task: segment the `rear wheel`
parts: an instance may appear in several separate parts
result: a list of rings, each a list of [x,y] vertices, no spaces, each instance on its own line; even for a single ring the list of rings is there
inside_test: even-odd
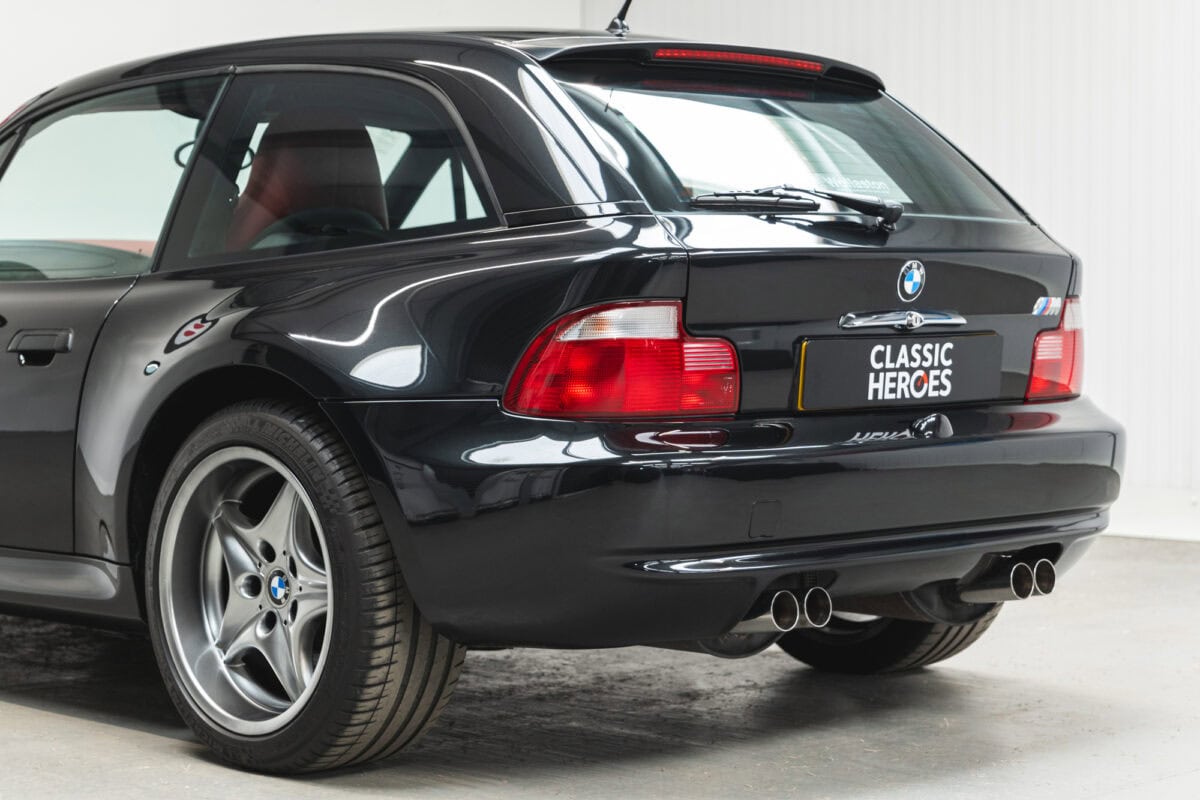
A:
[[[415,740],[437,717],[457,679],[465,650],[437,634],[418,612],[404,584],[389,541],[363,479],[346,448],[320,416],[306,406],[276,401],[257,401],[234,406],[203,423],[180,450],[166,474],[153,513],[147,563],[147,604],[155,652],[173,702],[196,735],[228,762],[260,771],[295,772],[338,767],[389,755]]]
[[[960,653],[980,638],[992,624],[1001,609],[999,605],[971,624],[958,625],[835,614],[826,628],[796,630],[781,637],[778,643],[783,650],[795,658],[819,670],[838,673],[865,674],[905,671],[931,665]]]

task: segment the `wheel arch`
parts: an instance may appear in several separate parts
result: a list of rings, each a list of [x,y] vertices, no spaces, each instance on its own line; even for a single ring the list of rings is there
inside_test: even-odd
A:
[[[133,456],[127,482],[121,493],[124,497],[124,544],[138,581],[138,595],[144,607],[145,556],[153,507],[170,462],[186,440],[204,420],[223,409],[243,401],[265,398],[296,401],[311,407],[343,438],[364,475],[373,474],[373,450],[361,448],[358,438],[343,427],[316,397],[297,382],[277,372],[259,366],[231,365],[211,369],[193,376],[173,389],[154,410],[142,432]],[[384,517],[385,525],[390,535],[396,511],[388,513],[395,499],[380,496],[376,483],[368,479],[368,485]]]
[[[193,376],[176,387],[157,405],[143,429],[134,452],[127,484],[121,492],[125,497],[124,543],[140,583],[144,575],[144,558],[152,509],[168,466],[186,439],[207,418],[233,403],[264,397],[291,399],[316,405],[315,400],[297,384],[277,373],[260,367],[232,365],[212,369]]]

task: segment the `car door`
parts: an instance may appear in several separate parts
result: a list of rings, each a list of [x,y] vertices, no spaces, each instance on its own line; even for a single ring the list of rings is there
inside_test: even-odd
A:
[[[75,429],[81,391],[94,341],[110,310],[152,264],[161,233],[200,125],[210,112],[222,79],[200,78],[124,90],[70,105],[26,124],[0,145],[0,547],[57,552],[73,551]]]

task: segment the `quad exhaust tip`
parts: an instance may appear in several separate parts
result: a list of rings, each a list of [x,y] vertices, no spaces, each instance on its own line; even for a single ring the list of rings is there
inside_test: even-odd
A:
[[[797,629],[810,628],[821,628],[827,625],[832,617],[833,605],[828,591],[821,587],[814,587],[807,590],[800,599],[793,592],[785,590],[776,592],[771,598],[767,612],[739,623],[731,632],[735,634],[771,633],[786,633]]]
[[[832,599],[827,590],[821,587],[812,587],[805,593],[802,606],[803,614],[802,619],[804,623],[801,627],[823,629],[831,620],[833,611]]]
[[[1041,596],[1051,595],[1056,585],[1056,569],[1053,563],[1047,559],[1040,559],[1033,565],[1034,585],[1034,594]]]
[[[1029,599],[1035,596],[1045,596],[1052,593],[1056,584],[1056,568],[1049,559],[1040,559],[1031,565],[1026,562],[1016,562],[1006,570],[1001,568],[987,573],[959,590],[959,597],[964,603],[998,603]]]
[[[776,630],[780,632],[788,632],[793,630],[799,625],[802,614],[802,610],[798,601],[794,594],[789,591],[779,591],[772,598],[770,606],[770,613],[771,621]]]
[[[1014,599],[1021,600],[1027,599],[1033,596],[1035,588],[1035,576],[1032,567],[1025,563],[1017,563],[1010,572],[1009,589]]]

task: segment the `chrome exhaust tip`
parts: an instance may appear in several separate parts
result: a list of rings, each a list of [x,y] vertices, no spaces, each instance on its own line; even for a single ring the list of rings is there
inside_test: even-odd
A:
[[[1000,571],[989,574],[959,590],[959,597],[963,602],[985,604],[1006,602],[1027,599],[1033,595],[1035,590],[1034,569],[1024,562],[1017,562],[1006,572]]]
[[[803,628],[812,629],[826,627],[832,616],[833,606],[829,593],[823,587],[814,587],[807,590],[801,600],[792,591],[782,590],[772,595],[767,612],[742,621],[729,632],[733,634],[755,634],[768,633],[781,634]]]
[[[797,627],[811,628],[815,629],[824,628],[831,621],[833,610],[832,600],[827,590],[821,587],[812,587],[804,595],[802,608],[803,614]]]
[[[792,592],[784,590],[777,592],[772,596],[766,612],[742,621],[731,630],[731,634],[757,634],[766,633],[779,634],[788,632],[796,628],[800,623],[802,612],[799,602]]]
[[[1034,578],[1033,583],[1033,593],[1038,596],[1046,596],[1052,593],[1056,585],[1056,567],[1049,559],[1039,559],[1032,568]]]
[[[1035,592],[1035,578],[1033,570],[1028,564],[1022,562],[1014,565],[1010,573],[1010,588],[1015,599],[1022,600],[1030,598]]]
[[[770,615],[775,628],[779,632],[788,632],[795,629],[800,623],[802,611],[796,596],[791,591],[779,591],[773,596],[770,607]]]

